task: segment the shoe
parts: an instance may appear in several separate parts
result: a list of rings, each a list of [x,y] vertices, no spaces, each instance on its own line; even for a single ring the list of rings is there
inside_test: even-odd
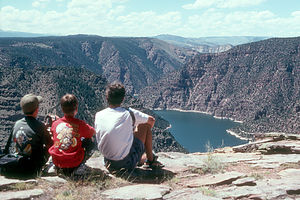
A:
[[[48,170],[48,174],[52,174],[56,173],[57,169],[58,168],[54,165],[52,165]]]
[[[157,156],[153,154],[153,160],[151,161],[147,160],[145,166],[147,168],[156,169],[160,169],[164,167],[164,165],[156,159],[158,159],[158,156]]]
[[[91,169],[83,163],[79,165],[73,172],[74,175],[77,176],[83,176],[89,174],[91,171]]]
[[[43,174],[50,175],[56,175],[57,174],[58,168],[51,162],[50,162],[47,167],[43,170]]]

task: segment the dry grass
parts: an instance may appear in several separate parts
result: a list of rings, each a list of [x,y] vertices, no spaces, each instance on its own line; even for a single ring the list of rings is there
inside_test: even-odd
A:
[[[202,193],[204,195],[213,197],[217,196],[217,193],[215,191],[208,187],[200,187],[199,189]]]
[[[101,194],[104,190],[109,189],[115,188],[130,184],[130,183],[123,179],[119,178],[104,177],[102,176],[97,177],[95,174],[80,180],[75,180],[71,177],[72,178],[64,178],[68,181],[65,183],[54,183],[41,179],[38,180],[38,187],[46,192],[40,199],[47,200],[53,199],[62,200],[69,200],[74,199],[79,200],[94,199],[101,199]]]
[[[37,183],[29,183],[19,182],[21,183],[17,183],[13,185],[8,186],[8,188],[6,189],[11,190],[16,190],[18,191],[23,190],[27,190],[34,189],[37,185]]]

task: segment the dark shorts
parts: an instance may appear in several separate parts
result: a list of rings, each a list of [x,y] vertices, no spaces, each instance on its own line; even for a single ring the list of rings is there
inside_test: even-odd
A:
[[[110,170],[117,170],[124,169],[131,170],[135,168],[141,159],[142,156],[145,151],[145,149],[144,145],[141,140],[135,137],[134,137],[132,146],[129,153],[124,159],[116,161],[104,158],[105,166]]]

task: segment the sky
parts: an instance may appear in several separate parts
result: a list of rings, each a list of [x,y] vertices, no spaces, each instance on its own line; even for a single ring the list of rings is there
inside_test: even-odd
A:
[[[13,31],[46,34],[49,35],[63,35],[86,34],[105,36],[117,36],[150,37],[162,34],[168,34],[186,37],[233,36],[257,36],[280,37],[291,37],[300,36],[300,0],[0,0],[0,29],[3,31]]]

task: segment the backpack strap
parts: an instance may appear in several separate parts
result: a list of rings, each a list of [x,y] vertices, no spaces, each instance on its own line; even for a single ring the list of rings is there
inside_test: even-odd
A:
[[[128,108],[124,108],[128,111],[129,111],[130,114],[132,119],[132,126],[134,127],[136,119],[135,120],[135,116],[132,110],[131,111],[129,107],[126,107]]]
[[[9,153],[9,149],[12,141],[13,131],[13,129],[12,129],[9,137],[7,142],[5,146],[5,148],[3,152],[4,154],[8,154]]]

